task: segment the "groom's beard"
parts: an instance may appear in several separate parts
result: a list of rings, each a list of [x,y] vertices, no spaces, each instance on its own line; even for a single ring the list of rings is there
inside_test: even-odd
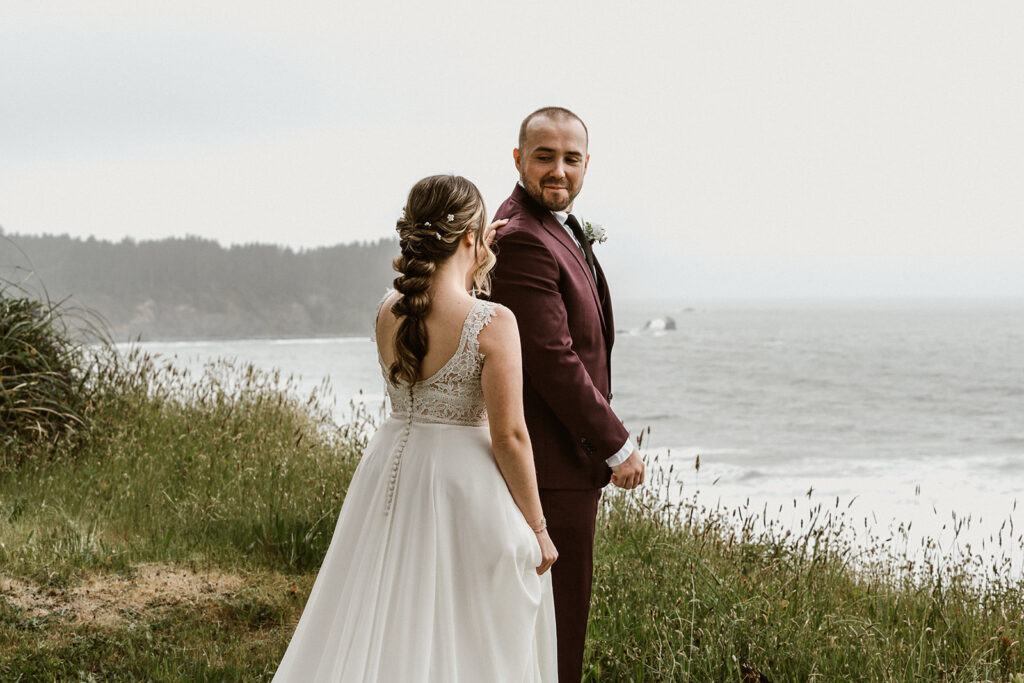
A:
[[[572,204],[579,192],[579,188],[574,188],[569,182],[550,182],[543,180],[538,184],[522,179],[523,184],[528,193],[538,204],[551,211],[563,211]],[[544,190],[544,185],[560,187],[566,191],[567,200],[560,197],[545,197]]]

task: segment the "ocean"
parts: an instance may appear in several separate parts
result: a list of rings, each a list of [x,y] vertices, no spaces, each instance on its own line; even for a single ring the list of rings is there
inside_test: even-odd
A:
[[[666,300],[621,302],[616,307],[616,339],[612,362],[615,411],[635,435],[644,432],[642,451],[669,498],[694,500],[707,507],[744,507],[798,529],[818,505],[843,512],[866,539],[892,537],[910,553],[928,537],[951,558],[968,549],[989,564],[1003,556],[1015,572],[1023,571],[1024,547],[1017,503],[1024,495],[1024,301],[918,302],[690,302]],[[141,343],[142,348],[195,369],[212,358],[227,357],[296,376],[301,391],[308,391],[329,377],[339,421],[348,413],[350,399],[381,407],[385,396],[367,321],[366,336],[335,338]]]

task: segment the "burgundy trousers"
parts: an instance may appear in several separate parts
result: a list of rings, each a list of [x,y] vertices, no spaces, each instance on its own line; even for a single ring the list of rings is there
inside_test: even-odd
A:
[[[558,559],[551,568],[556,621],[557,651],[559,683],[580,683],[582,672],[586,633],[589,613],[593,572],[593,545],[596,519],[601,490],[566,490],[540,489],[540,496],[550,536],[559,554]]]

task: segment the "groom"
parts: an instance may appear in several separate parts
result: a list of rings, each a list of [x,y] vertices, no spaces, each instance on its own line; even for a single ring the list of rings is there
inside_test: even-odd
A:
[[[512,153],[521,179],[510,196],[499,208],[494,219],[510,219],[496,234],[498,258],[494,272],[491,299],[509,307],[517,317],[521,336],[524,371],[524,410],[534,452],[540,494],[551,537],[560,555],[552,568],[560,683],[579,683],[581,676],[593,570],[593,541],[600,491],[609,481],[628,490],[644,482],[644,465],[624,426],[610,407],[610,356],[614,334],[611,300],[602,269],[593,254],[592,243],[572,211],[574,199],[580,191],[589,160],[587,130],[582,120],[568,109],[547,106],[527,116],[520,128],[518,147]]]

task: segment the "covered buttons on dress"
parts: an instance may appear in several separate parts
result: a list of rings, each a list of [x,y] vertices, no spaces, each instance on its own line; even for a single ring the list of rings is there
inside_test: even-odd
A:
[[[402,457],[410,436],[413,420],[413,393],[414,389],[411,385],[409,388],[409,410],[403,434],[399,442],[392,462],[390,474],[386,491],[385,504],[385,516],[390,513],[394,505],[394,501],[397,488],[397,483],[400,470]]]

